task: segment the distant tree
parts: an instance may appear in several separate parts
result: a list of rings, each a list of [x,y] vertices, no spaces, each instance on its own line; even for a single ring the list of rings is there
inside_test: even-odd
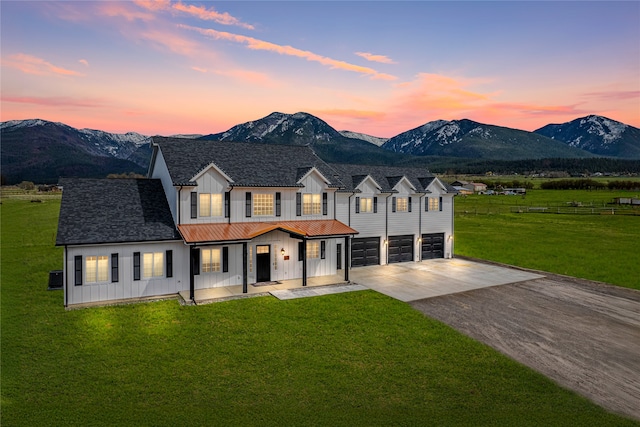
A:
[[[108,180],[109,179],[123,179],[142,178],[146,178],[145,176],[137,173],[131,172],[127,173],[125,173],[115,174],[114,173],[107,175]]]
[[[34,190],[35,189],[35,185],[33,182],[29,181],[22,181],[19,185],[18,183],[18,187],[26,191]]]

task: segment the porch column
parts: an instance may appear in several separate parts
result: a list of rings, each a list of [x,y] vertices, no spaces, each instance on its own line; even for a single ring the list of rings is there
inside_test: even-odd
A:
[[[196,264],[195,266],[197,256],[196,255],[197,250],[194,246],[190,246],[190,253],[189,260],[190,258],[189,266],[190,288],[190,292],[189,297],[192,302],[195,298],[195,280]]]
[[[307,241],[304,237],[302,243],[303,264],[303,268],[302,287],[307,286],[307,250],[306,245]]]
[[[345,236],[345,242],[344,263],[344,277],[345,281],[349,282],[350,257],[350,236]]]
[[[243,293],[247,293],[248,291],[247,286],[248,288],[248,273],[247,248],[248,245],[245,241],[242,245],[243,258]]]

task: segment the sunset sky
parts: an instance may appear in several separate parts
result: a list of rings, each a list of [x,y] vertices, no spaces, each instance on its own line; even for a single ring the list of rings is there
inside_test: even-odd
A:
[[[1,1],[1,121],[35,118],[62,122],[71,126],[123,133],[133,131],[145,134],[212,133],[225,131],[234,125],[263,117],[275,111],[286,113],[306,112],[321,118],[338,130],[346,129],[388,138],[433,120],[466,118],[485,123],[527,130],[596,113],[640,128],[640,1],[615,2],[425,1],[400,2],[372,1],[239,1],[235,2],[147,1]]]

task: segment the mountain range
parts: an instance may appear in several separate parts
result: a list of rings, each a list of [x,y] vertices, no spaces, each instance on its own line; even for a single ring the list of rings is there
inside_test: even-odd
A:
[[[384,164],[405,164],[427,166],[445,160],[452,164],[471,160],[514,160],[551,158],[586,159],[601,156],[624,159],[640,159],[640,129],[600,116],[589,116],[562,124],[551,124],[531,132],[475,122],[470,120],[432,121],[388,139],[347,131],[337,131],[321,119],[306,113],[286,114],[275,112],[266,117],[234,126],[225,132],[206,135],[184,135],[184,137],[212,140],[305,145],[310,145],[320,157],[329,162]],[[145,174],[150,158],[149,137],[136,133],[117,134],[88,129],[77,129],[64,124],[37,119],[8,121],[0,123],[2,176],[5,183],[15,183],[26,180],[42,183],[56,182],[60,176],[103,177],[110,173],[136,172]]]

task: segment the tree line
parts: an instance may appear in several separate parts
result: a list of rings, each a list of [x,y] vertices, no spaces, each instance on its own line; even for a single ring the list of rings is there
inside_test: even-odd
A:
[[[541,189],[568,190],[568,189],[587,190],[600,190],[604,189],[617,190],[640,190],[640,182],[636,182],[628,180],[611,181],[606,183],[589,179],[562,179],[560,180],[552,180],[544,182],[540,184]]]

